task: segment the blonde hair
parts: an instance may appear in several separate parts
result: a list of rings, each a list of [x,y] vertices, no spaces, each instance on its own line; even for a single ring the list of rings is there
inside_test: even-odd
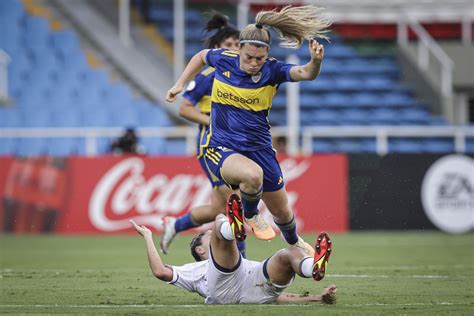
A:
[[[255,24],[248,25],[240,32],[240,41],[253,41],[267,43],[269,46],[271,39],[270,31],[262,26],[270,27],[276,30],[279,36],[280,41],[279,45],[288,48],[299,48],[305,39],[309,40],[316,37],[327,39],[329,38],[324,34],[330,31],[325,29],[331,25],[328,19],[321,16],[322,8],[310,5],[304,6],[294,7],[290,5],[285,7],[278,12],[276,10],[268,11],[262,11],[258,13],[255,19]]]

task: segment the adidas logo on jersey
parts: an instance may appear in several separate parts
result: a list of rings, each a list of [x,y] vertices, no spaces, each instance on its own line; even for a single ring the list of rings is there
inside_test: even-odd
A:
[[[230,71],[227,71],[223,72],[223,75],[229,78],[230,78]]]

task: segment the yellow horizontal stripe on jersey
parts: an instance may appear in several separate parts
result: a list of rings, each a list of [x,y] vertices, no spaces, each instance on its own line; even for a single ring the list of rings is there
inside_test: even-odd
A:
[[[234,53],[230,51],[224,51],[220,54],[223,55],[231,57],[238,57],[238,54]]]
[[[211,112],[211,96],[206,96],[203,96],[199,101],[197,105],[199,109],[202,113],[207,113]]]
[[[204,76],[207,76],[215,71],[215,68],[211,67],[209,67],[207,68],[200,73]]]
[[[216,78],[214,81],[213,86],[211,100],[213,102],[230,105],[238,108],[242,108],[247,110],[258,111],[266,110],[271,108],[273,96],[276,94],[276,85],[274,86],[269,85],[258,88],[241,88],[230,85],[220,81]]]

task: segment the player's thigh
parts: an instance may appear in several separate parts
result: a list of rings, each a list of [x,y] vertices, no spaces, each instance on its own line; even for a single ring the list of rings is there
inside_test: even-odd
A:
[[[264,192],[262,198],[270,213],[277,219],[279,223],[283,223],[291,221],[293,214],[291,210],[289,205],[287,193],[285,187],[280,188],[282,189],[276,191],[270,192]]]
[[[266,268],[269,277],[271,281],[275,284],[283,286],[289,284],[293,279],[295,274],[291,262],[291,253],[286,249],[282,249],[276,253],[268,260]]]
[[[243,155],[238,153],[234,153],[226,158],[222,164],[221,170],[221,174],[224,179],[227,183],[235,184],[239,184],[245,182],[262,182],[263,178],[263,172],[261,167],[256,163],[252,160]]]

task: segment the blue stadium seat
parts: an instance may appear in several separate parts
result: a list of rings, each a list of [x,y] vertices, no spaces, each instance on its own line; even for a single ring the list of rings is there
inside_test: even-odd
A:
[[[308,81],[304,81],[300,83],[300,91],[303,92],[310,92],[308,91],[315,92],[330,92],[334,90],[335,86],[335,80],[329,77],[320,76],[322,77],[318,77],[316,80]]]
[[[354,109],[349,109],[341,111],[340,119],[343,125],[363,125],[368,124],[370,118],[367,114],[367,111]]]
[[[161,106],[152,104],[152,103],[145,101],[140,101],[136,104],[138,111],[138,118],[141,126],[148,127],[154,127],[158,126],[165,127],[173,125],[167,113]]]
[[[409,96],[405,94],[397,92],[393,92],[395,93],[386,93],[382,94],[381,100],[381,104],[385,107],[407,107],[414,106],[415,104],[414,99]]]
[[[52,112],[51,125],[53,127],[80,127],[84,125],[82,114],[78,109],[74,108],[65,108],[62,110],[57,110]]]
[[[270,120],[270,124],[274,126],[282,126],[286,125],[287,120],[286,111],[284,110],[274,110],[276,111],[271,111],[269,118]],[[304,123],[301,124],[305,125]]]
[[[412,108],[402,109],[398,111],[398,117],[406,124],[427,124],[430,118],[428,111],[427,113],[424,109],[417,107],[419,108]]]
[[[62,30],[57,32],[53,32],[50,37],[51,39],[52,48],[56,51],[59,56],[64,59],[74,53],[74,51],[80,51],[79,41],[75,33],[71,31],[67,30]]]
[[[435,138],[431,139],[427,139],[423,141],[423,151],[429,153],[448,153],[453,152],[455,151],[453,139],[442,139]]]
[[[21,127],[24,125],[23,121],[23,117],[18,109],[14,108],[12,108],[0,107],[0,127],[9,128],[14,128]]]
[[[0,156],[5,155],[13,155],[17,150],[17,143],[16,139],[10,138],[0,138]],[[1,128],[1,124],[0,126]]]
[[[339,125],[340,123],[340,115],[339,111],[335,110],[324,110],[320,109],[322,110],[313,110],[311,115],[312,121],[314,125]]]
[[[300,106],[302,109],[307,108],[317,108],[319,105],[318,101],[319,101],[318,97],[314,95],[303,94],[301,95],[300,96]],[[286,104],[286,99],[285,102]]]
[[[129,105],[130,106],[124,106],[120,109],[112,110],[110,114],[111,124],[112,126],[123,127],[131,127],[138,126],[139,124],[139,120],[137,112],[137,110],[133,108],[133,107]]]
[[[362,91],[366,88],[365,83],[360,80],[360,79],[348,77],[339,77],[335,80],[334,81],[335,85],[334,85],[333,89],[342,92],[351,92]]]
[[[374,108],[379,107],[381,103],[380,102],[381,97],[378,95],[373,93],[365,92],[360,92],[362,93],[357,93],[353,94],[350,103],[355,107],[363,107]]]
[[[380,108],[380,109],[373,110],[369,115],[369,124],[374,125],[397,125],[402,123],[397,111],[389,109]]]
[[[151,155],[159,155],[164,153],[165,151],[166,142],[164,139],[160,138],[153,138],[145,137],[140,139],[140,143],[144,148],[146,154]]]
[[[41,50],[48,49],[49,45],[49,35],[50,31],[48,22],[46,19],[38,17],[31,17],[31,16],[24,20],[24,29],[23,38],[25,47],[31,50],[36,52]]]
[[[108,86],[104,91],[102,101],[107,107],[117,109],[121,109],[125,106],[132,104],[133,102],[131,93],[127,86],[120,84],[114,84]]]
[[[421,153],[423,150],[423,145],[422,141],[415,139],[390,139],[389,142],[389,150],[390,152],[401,153]]]
[[[104,106],[100,104],[96,106],[94,110],[87,110],[83,112],[84,124],[85,126],[92,127],[106,127],[111,126],[111,122],[109,112]]]
[[[370,77],[365,80],[364,81],[365,88],[368,90],[376,91],[377,92],[381,92],[392,91],[394,87],[395,83],[389,78],[385,77],[377,77],[373,76],[375,77]]]
[[[349,107],[351,106],[350,101],[351,103],[351,99],[349,95],[342,93],[326,93],[328,94],[324,94],[320,95],[319,99],[319,103],[323,106],[332,107]]]
[[[46,150],[49,155],[56,156],[61,156],[59,157],[74,155],[85,155],[85,142],[83,139],[71,138],[48,138],[46,145]]]
[[[19,140],[16,154],[20,156],[39,156],[47,154],[46,143],[45,139],[41,138],[23,138]]]
[[[178,139],[170,139],[166,141],[166,142],[163,153],[167,155],[185,155],[186,153],[186,143],[184,140]]]
[[[279,109],[286,108],[286,94],[282,92],[281,92],[279,93],[278,93],[274,96],[272,104],[272,109]]]
[[[350,153],[371,153],[375,152],[375,139],[357,138],[338,138],[334,140],[336,149],[336,151]]]
[[[30,127],[34,128],[41,127],[49,127],[51,124],[51,115],[49,111],[50,110],[39,109],[29,110],[27,109],[22,111],[22,112],[24,127]]]
[[[313,152],[324,153],[328,153],[336,151],[336,148],[333,140],[319,139],[315,139],[313,142]]]

